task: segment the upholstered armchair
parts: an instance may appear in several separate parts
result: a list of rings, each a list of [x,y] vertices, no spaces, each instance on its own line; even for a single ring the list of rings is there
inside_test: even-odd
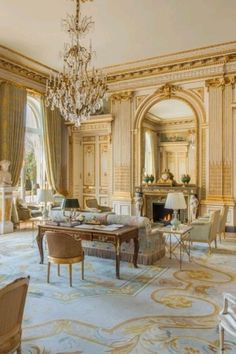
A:
[[[59,232],[50,231],[46,232],[48,248],[48,264],[47,281],[49,284],[50,278],[50,267],[52,262],[58,265],[58,276],[60,276],[60,264],[68,264],[69,266],[70,285],[72,288],[72,264],[81,262],[81,267],[82,279],[84,279],[84,252],[81,244],[81,240],[75,236],[64,232]]]
[[[96,198],[90,198],[92,199],[87,199],[86,202],[86,207],[92,210],[100,211],[103,212],[107,212],[112,211],[112,208],[105,206],[99,205]]]
[[[225,229],[227,218],[229,208],[228,206],[224,206],[224,207],[221,211],[219,224],[218,233],[220,241],[221,241],[221,236],[223,235],[224,239],[225,237]]]
[[[25,303],[28,287],[30,277],[25,278],[18,278],[13,282],[0,289],[0,354],[13,353],[16,351],[19,354],[21,353],[21,348],[22,322]]]
[[[236,337],[236,297],[226,293],[224,295],[224,301],[223,308],[219,315],[219,321],[220,319],[219,325],[220,345],[220,349],[221,353],[224,353],[224,333],[225,331],[232,335],[232,336]]]
[[[225,229],[227,218],[229,208],[228,206],[224,206],[221,210],[219,220],[217,233],[219,237],[220,243],[221,241],[222,234],[225,239]],[[209,215],[205,215],[207,216],[202,216],[198,218],[198,220],[203,221],[209,221],[211,216]]]
[[[214,240],[215,244],[215,247],[217,247],[217,234],[219,226],[220,212],[220,210],[217,210],[213,212],[208,220],[199,219],[195,220],[190,224],[193,228],[190,232],[190,238],[191,242],[203,242],[208,243],[210,252],[211,250],[211,244]]]

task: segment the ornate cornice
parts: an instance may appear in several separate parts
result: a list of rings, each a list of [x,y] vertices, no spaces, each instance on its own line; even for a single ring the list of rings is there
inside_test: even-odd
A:
[[[126,81],[131,79],[135,79],[153,76],[157,76],[169,73],[182,72],[187,70],[187,71],[198,68],[201,68],[214,65],[224,65],[227,63],[236,61],[236,53],[229,56],[224,56],[226,55],[212,57],[201,59],[184,60],[180,62],[175,63],[158,65],[151,67],[145,67],[137,69],[124,71],[112,74],[108,74],[108,83],[113,83],[121,81]]]
[[[108,79],[108,86],[111,94],[118,92],[117,100],[130,99],[125,97],[124,92],[129,92],[134,90],[138,87],[148,87],[161,85],[167,82],[177,82],[200,79],[208,79],[223,75],[232,73],[232,75],[236,73],[236,41],[229,43],[186,51],[130,63],[105,68],[104,71],[107,75]],[[7,73],[11,73],[22,78],[26,78],[44,86],[51,69],[50,68],[5,47],[0,46],[0,71]],[[224,87],[227,83],[219,85]]]
[[[235,86],[236,76],[233,75],[229,76],[224,75],[221,77],[216,78],[208,80],[207,80],[205,84],[208,89],[211,87],[217,88],[221,88],[223,89],[227,86],[232,85],[233,88]]]
[[[110,98],[113,101],[120,101],[118,102],[132,100],[134,95],[134,92],[132,91],[125,91],[121,92],[118,92],[111,95]]]
[[[25,78],[30,79],[41,84],[45,85],[47,77],[44,75],[25,66],[21,65],[17,63],[12,62],[6,59],[0,57],[0,67],[1,69],[9,71],[11,73],[13,73]]]

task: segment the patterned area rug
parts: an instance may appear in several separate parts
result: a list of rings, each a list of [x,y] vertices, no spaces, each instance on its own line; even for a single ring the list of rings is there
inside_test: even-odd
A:
[[[32,231],[22,231],[0,236],[0,278],[1,286],[22,275],[30,275],[31,279],[24,316],[22,352],[46,354],[75,353],[97,354],[102,353],[122,354],[129,353],[141,354],[160,353],[173,353],[194,354],[219,352],[219,347],[217,325],[218,321],[217,317],[222,305],[222,295],[224,291],[235,293],[236,277],[236,238],[227,237],[212,254],[208,254],[206,245],[194,244],[192,251],[192,261],[188,263],[188,258],[184,259],[183,270],[179,270],[178,260],[166,257],[152,266],[141,266],[136,270],[128,262],[121,262],[121,280],[115,279],[115,261],[87,256],[85,262],[85,281],[81,280],[80,265],[73,265],[73,288],[69,287],[68,267],[62,267],[61,276],[57,277],[56,266],[52,266],[51,283],[46,283],[47,265],[39,265],[39,256],[36,244],[33,242]],[[236,353],[236,343],[232,337],[226,336],[227,353]]]

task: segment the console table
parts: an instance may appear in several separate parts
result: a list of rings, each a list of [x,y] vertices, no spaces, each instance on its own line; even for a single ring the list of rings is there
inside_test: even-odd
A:
[[[62,226],[58,226],[43,224],[45,225],[38,225],[38,233],[36,237],[37,242],[40,255],[40,263],[42,264],[44,260],[43,243],[43,238],[46,231],[59,231],[69,233],[77,236],[82,240],[94,241],[105,242],[113,244],[115,248],[116,258],[116,276],[119,280],[120,276],[120,251],[121,243],[125,241],[130,241],[132,238],[134,242],[134,247],[133,264],[136,269],[137,267],[137,261],[139,248],[138,233],[138,228],[131,226],[125,226],[114,231],[99,230],[91,229],[87,229],[76,227]]]

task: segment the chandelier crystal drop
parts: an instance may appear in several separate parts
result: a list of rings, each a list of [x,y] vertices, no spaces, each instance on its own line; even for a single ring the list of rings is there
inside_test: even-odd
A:
[[[67,15],[67,18],[63,20],[63,26],[69,35],[70,41],[64,45],[64,49],[63,60],[64,60],[63,71],[51,76],[47,81],[46,88],[46,105],[52,109],[58,108],[64,119],[72,123],[76,126],[80,126],[81,122],[88,119],[94,113],[101,108],[103,102],[103,98],[107,88],[105,75],[100,71],[91,68],[91,62],[93,54],[91,43],[88,49],[82,44],[82,38],[87,34],[94,22],[87,16],[81,17],[80,6],[80,0],[76,0],[76,15]],[[84,3],[86,0],[82,0]]]

